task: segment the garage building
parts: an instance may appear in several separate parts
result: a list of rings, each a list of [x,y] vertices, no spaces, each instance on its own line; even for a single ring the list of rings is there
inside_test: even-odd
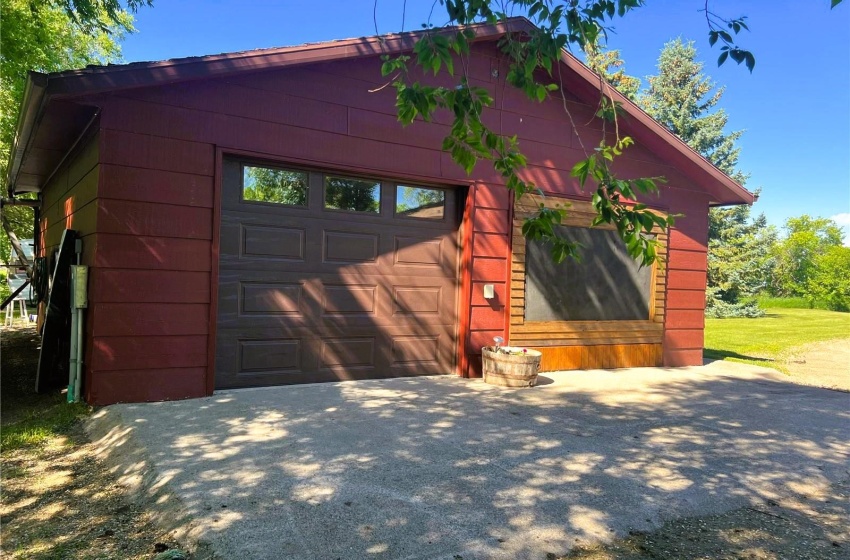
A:
[[[659,234],[666,262],[644,270],[624,261],[610,230],[590,227],[589,197],[569,171],[601,137],[602,123],[594,115],[599,97],[599,78],[567,52],[562,58],[563,91],[538,104],[504,84],[507,63],[496,43],[501,36],[529,29],[527,20],[515,19],[499,25],[478,25],[468,65],[471,83],[487,88],[496,100],[483,119],[495,131],[516,136],[529,162],[527,174],[547,195],[515,201],[485,161],[468,176],[440,149],[450,118],[403,127],[396,121],[393,88],[383,88],[380,54],[407,52],[421,35],[411,33],[155,62],[104,66],[29,77],[9,171],[9,195],[39,192],[38,255],[51,257],[67,228],[83,239],[82,262],[90,267],[84,339],[84,397],[91,404],[200,397],[224,388],[432,374],[480,375],[480,349],[499,335],[510,343],[543,351],[543,370],[696,365],[702,362],[708,216],[709,206],[752,203],[753,196],[628,101],[619,127],[637,140],[616,165],[623,177],[665,176],[659,195],[641,200],[659,212],[682,215],[671,230]],[[583,262],[554,267],[541,248],[519,234],[522,219],[538,204],[571,204],[563,232],[592,248]]]

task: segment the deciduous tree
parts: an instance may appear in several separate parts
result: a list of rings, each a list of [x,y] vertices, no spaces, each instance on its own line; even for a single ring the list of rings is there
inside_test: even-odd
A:
[[[830,246],[814,257],[813,262],[806,288],[807,297],[814,301],[823,301],[830,310],[846,312],[850,311],[850,247],[840,246]]]
[[[3,77],[0,87],[0,176],[3,180],[4,197],[8,163],[28,71],[49,72],[83,67],[89,64],[102,64],[120,58],[120,41],[124,34],[133,31],[131,15],[113,0],[63,0],[54,2],[42,0],[3,0],[0,4],[0,19],[2,26],[0,37],[0,73]],[[30,238],[33,234],[32,209],[7,205],[3,210],[19,238]],[[0,261],[9,263],[11,248],[6,233],[0,233]],[[131,0],[130,7],[137,7],[143,3]]]
[[[382,71],[396,90],[398,117],[407,126],[417,119],[431,120],[437,111],[447,111],[454,116],[450,134],[444,139],[443,147],[469,174],[479,160],[488,160],[503,178],[507,187],[517,196],[539,190],[532,182],[523,179],[520,173],[526,163],[516,139],[502,136],[485,126],[481,119],[482,109],[494,101],[489,91],[471,86],[460,68],[453,87],[424,85],[408,68],[412,63],[435,75],[443,71],[455,76],[455,60],[467,56],[474,32],[466,28],[454,34],[435,33],[427,35],[415,45],[413,56],[385,57]],[[551,95],[556,95],[561,86],[554,71],[565,47],[585,48],[606,38],[611,21],[645,5],[643,0],[440,0],[451,25],[464,25],[480,22],[501,23],[514,13],[525,14],[537,27],[518,36],[507,35],[500,46],[511,62],[505,82],[523,91],[531,99],[541,102]],[[633,143],[631,137],[617,135],[612,143],[599,145],[572,169],[584,187],[589,182],[597,218],[593,224],[609,223],[614,225],[632,256],[647,265],[657,259],[653,229],[670,225],[671,220],[659,218],[641,205],[629,206],[622,201],[657,190],[657,178],[619,179],[612,171],[611,161]],[[731,60],[753,71],[756,56],[736,43],[738,34],[749,29],[745,17],[727,18],[713,12],[708,1],[699,4],[705,18],[710,44],[719,46],[718,65]],[[558,237],[555,232],[565,212],[541,208],[540,213],[525,220],[522,233],[529,239],[541,239],[551,244],[553,258],[557,261],[576,254],[576,246]],[[608,121],[616,118],[618,106],[602,89],[598,114]],[[722,159],[721,146],[716,146],[718,160]],[[842,0],[830,0],[833,8]]]
[[[414,64],[436,76],[442,71],[455,76],[455,62],[468,56],[475,31],[466,27],[454,33],[428,33],[415,45],[413,56],[384,57],[383,74],[390,77],[396,91],[399,120],[407,126],[417,119],[431,121],[438,110],[453,114],[453,122],[442,146],[469,174],[480,159],[489,160],[515,196],[542,191],[520,174],[526,163],[515,137],[505,137],[488,128],[481,120],[483,109],[493,103],[492,93],[483,88],[471,85],[460,63],[456,87],[424,84],[409,67]],[[449,23],[462,26],[480,22],[496,23],[505,21],[513,7],[522,10],[536,25],[517,34],[507,33],[499,43],[510,62],[505,79],[508,84],[521,90],[535,102],[544,102],[550,94],[558,95],[562,85],[557,78],[562,50],[570,44],[583,48],[597,43],[604,34],[606,21],[642,5],[642,0],[592,0],[555,3],[544,0],[516,0],[506,3],[477,0],[444,0]],[[642,205],[628,205],[623,200],[637,198],[637,194],[657,191],[655,178],[623,180],[614,176],[610,165],[614,158],[633,143],[632,138],[618,135],[613,142],[599,146],[573,168],[573,173],[584,186],[589,181],[593,186],[592,202],[598,213],[594,224],[609,223],[615,225],[631,255],[646,265],[656,261],[656,240],[652,230],[670,225],[674,218],[658,216]],[[566,212],[562,209],[549,209],[541,205],[539,212],[525,220],[521,231],[528,239],[548,241],[554,261],[577,256],[577,244],[557,236],[557,227]],[[604,97],[599,115],[608,120],[615,119],[618,107],[609,97]]]
[[[774,252],[776,263],[772,286],[773,294],[781,296],[796,296],[809,297],[811,293],[819,292],[813,289],[817,259],[828,252],[833,247],[841,247],[843,230],[832,220],[825,218],[813,218],[808,215],[803,216],[788,219],[784,227],[786,235],[775,247]]]

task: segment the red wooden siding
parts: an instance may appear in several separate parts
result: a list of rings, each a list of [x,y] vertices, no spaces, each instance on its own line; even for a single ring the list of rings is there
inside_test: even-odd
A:
[[[138,369],[113,371],[109,370],[98,370],[95,377],[96,388],[92,388],[92,395],[86,400],[90,403],[133,402],[155,401],[167,399],[190,398],[202,396],[197,389],[205,384],[206,367],[185,367],[165,368],[147,367]]]
[[[85,214],[73,204],[75,213],[97,224],[97,254],[86,257],[94,264],[90,331],[87,388],[89,402],[104,404],[121,400],[156,400],[208,395],[212,371],[209,354],[199,350],[199,340],[214,341],[210,318],[216,283],[214,238],[218,219],[214,211],[216,152],[237,152],[284,162],[446,185],[470,185],[464,232],[470,237],[460,264],[470,270],[461,285],[460,321],[466,353],[458,361],[462,375],[476,375],[475,355],[496,336],[507,337],[507,287],[509,279],[512,198],[486,161],[479,164],[470,178],[439,149],[448,121],[444,114],[431,123],[418,122],[404,130],[395,119],[393,92],[388,88],[372,94],[369,90],[383,83],[379,59],[372,58],[236,76],[92,96],[86,100],[101,106],[99,184],[97,209]],[[493,90],[497,104],[484,117],[493,127],[517,135],[530,164],[526,175],[547,192],[576,197],[586,196],[568,171],[599,140],[601,129],[593,119],[595,108],[568,97],[567,105],[580,130],[576,135],[559,99],[537,104],[493,82],[490,70],[502,64],[492,47],[480,44],[470,59],[470,71],[475,83]],[[685,213],[670,236],[669,309],[683,311],[668,316],[664,361],[669,365],[700,363],[702,323],[698,313],[703,307],[705,238],[708,198],[648,150],[627,150],[617,167],[625,176],[663,175],[669,178],[658,199],[649,200],[672,213]],[[183,354],[176,345],[152,354],[145,351],[170,336],[187,343]],[[495,284],[497,297],[489,302],[480,296],[485,282]],[[66,213],[50,210],[43,221],[43,232]]]
[[[91,266],[96,262],[97,202],[99,175],[99,141],[96,134],[80,144],[76,150],[68,155],[66,162],[58,169],[43,191],[39,228],[40,241],[37,249],[39,255],[49,257],[58,248],[64,229],[74,229],[83,242],[82,263]],[[85,335],[84,364],[88,364],[94,355],[92,344],[92,332],[95,322],[94,314],[88,309],[85,313]],[[88,367],[85,371],[85,385],[90,383]]]
[[[40,221],[40,241],[39,254],[48,255],[59,246],[64,229],[74,229],[84,239],[96,232],[97,207],[95,200],[98,194],[99,159],[97,138],[92,138],[83,144],[56,173],[44,190]],[[84,259],[88,265],[94,258],[94,244],[84,242]]]
[[[458,333],[457,364],[458,374],[468,378],[470,374],[470,355],[468,335],[471,306],[473,284],[471,278],[473,237],[472,220],[475,211],[474,192],[474,186],[468,190],[464,202],[462,218],[459,230],[460,239],[458,309]]]
[[[170,335],[163,336],[123,337],[119,336],[99,337],[94,342],[95,351],[91,366],[98,370],[113,370],[157,368],[163,356],[167,356],[170,363],[174,368],[191,367],[205,359],[208,338],[204,335]]]
[[[473,235],[472,242],[471,300],[467,352],[479,356],[482,346],[491,345],[494,337],[499,336],[507,340],[507,320],[508,304],[507,289],[509,278],[509,216],[511,199],[505,187],[481,184],[477,184],[471,194],[475,208],[472,224]],[[480,377],[480,359],[470,360],[470,368],[461,374],[471,377]],[[494,284],[497,297],[487,300],[483,298],[483,288],[484,284]]]
[[[98,404],[130,400],[156,400],[195,397],[206,394],[204,378],[207,367],[208,324],[211,264],[210,244],[213,231],[213,148],[208,144],[118,130],[103,121],[101,131],[101,170],[97,217],[97,252],[90,280],[91,317],[95,318],[90,333],[91,358],[87,361],[87,401]]]
[[[702,365],[708,229],[708,199],[706,195],[700,195],[678,189],[671,189],[666,193],[666,201],[674,212],[685,214],[684,218],[678,219],[670,234],[670,245],[667,281],[667,313],[665,317],[665,333],[663,345],[663,365],[668,366]]]

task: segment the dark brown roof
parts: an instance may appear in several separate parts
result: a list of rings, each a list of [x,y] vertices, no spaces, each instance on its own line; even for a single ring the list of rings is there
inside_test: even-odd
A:
[[[161,61],[87,67],[83,69],[48,74],[30,73],[12,150],[7,181],[9,192],[38,191],[73,143],[74,131],[78,136],[96,114],[95,108],[60,102],[84,95],[175,83],[319,62],[373,56],[409,51],[425,31],[333,41]],[[620,102],[629,118],[630,133],[641,144],[675,166],[698,185],[713,195],[713,204],[753,203],[753,195],[691,148],[634,104],[612,88],[612,96]],[[571,92],[595,102],[599,94],[600,78],[571,54],[564,51],[561,58],[567,72],[566,79],[577,78],[571,82]],[[525,18],[512,18],[502,23],[473,25],[477,41],[493,40],[509,32],[530,31],[535,26]]]

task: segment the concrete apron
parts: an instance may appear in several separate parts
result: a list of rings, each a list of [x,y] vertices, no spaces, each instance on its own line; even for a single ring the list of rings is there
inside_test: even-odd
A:
[[[135,497],[156,512],[159,522],[185,544],[197,548],[197,558],[423,558],[504,559],[544,558],[547,553],[565,554],[574,545],[607,540],[633,530],[650,530],[674,518],[720,512],[800,493],[813,493],[848,476],[850,461],[850,394],[789,384],[773,370],[716,361],[704,367],[549,373],[535,389],[506,389],[448,376],[336,383],[228,391],[201,400],[109,406],[95,413],[87,428],[101,455]]]

